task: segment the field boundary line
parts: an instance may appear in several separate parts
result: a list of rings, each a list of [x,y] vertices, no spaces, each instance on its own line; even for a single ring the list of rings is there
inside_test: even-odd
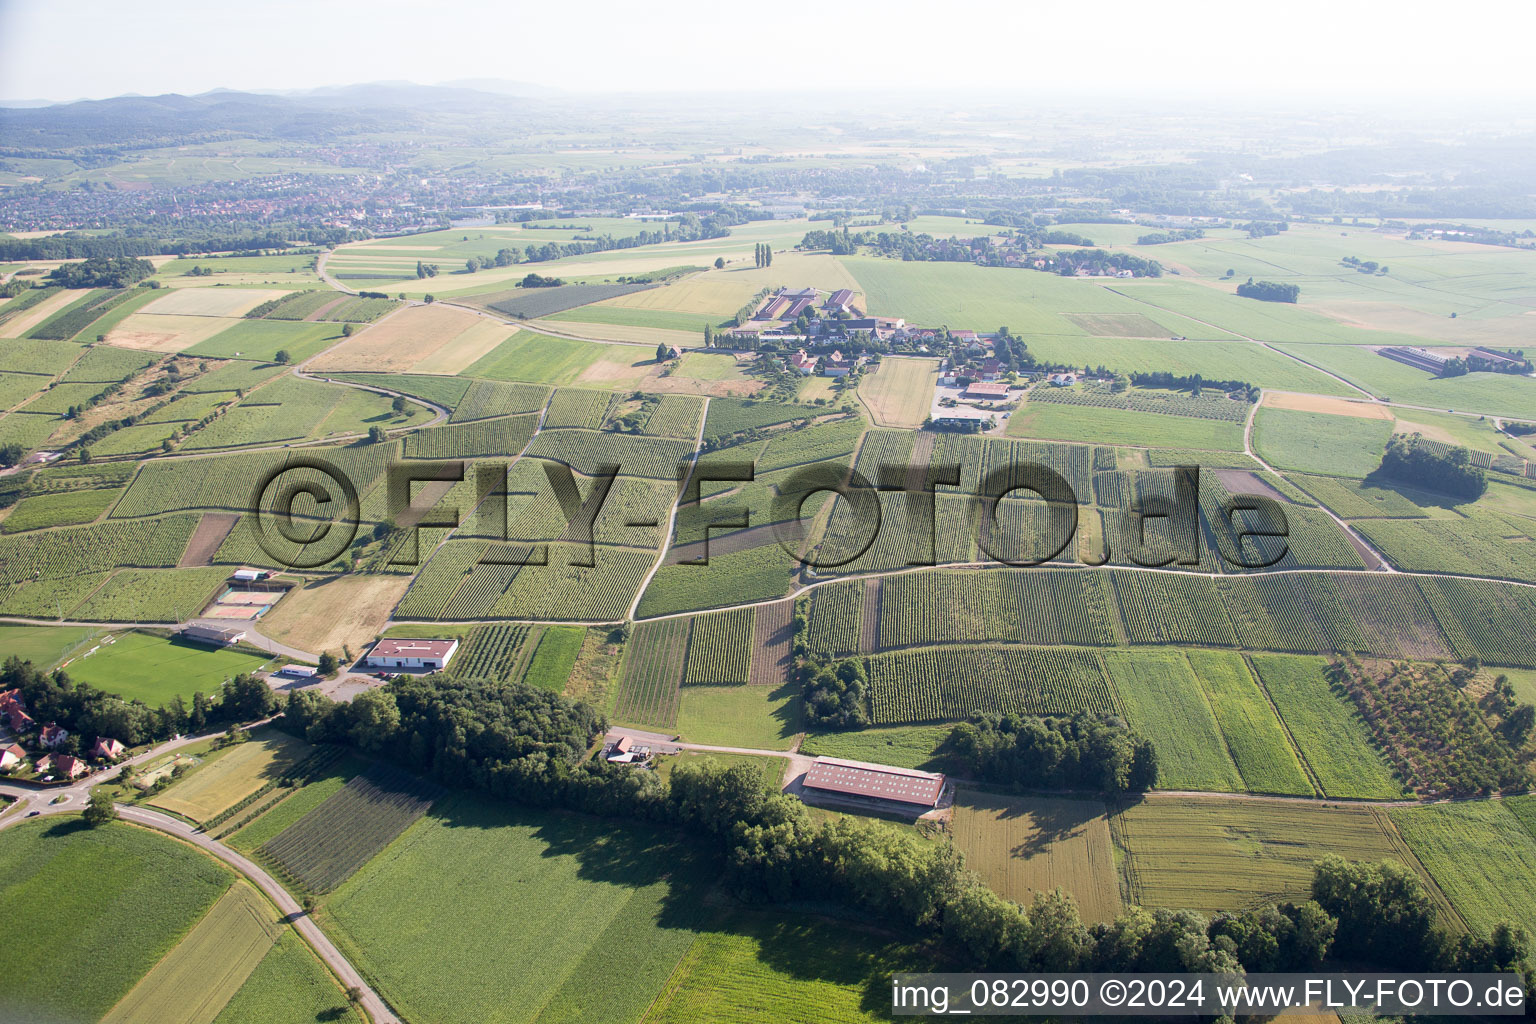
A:
[[[679,507],[688,483],[693,478],[701,452],[705,427],[707,420],[710,399],[707,395],[703,400],[703,404],[688,472],[681,485],[681,490],[671,504],[666,529],[655,561],[642,581],[624,616],[624,621],[635,622],[635,614],[650,584],[663,564],[672,544]]]
[[[1247,670],[1278,721],[1291,749],[1313,788],[1316,796],[1323,797],[1327,795],[1319,778],[1294,737],[1288,724],[1282,716],[1269,691],[1252,660],[1250,651],[1242,650],[1240,654]]]

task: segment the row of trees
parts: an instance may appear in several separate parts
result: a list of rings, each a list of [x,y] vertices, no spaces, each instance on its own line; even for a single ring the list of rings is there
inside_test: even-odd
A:
[[[585,756],[607,723],[589,707],[526,685],[435,677],[396,679],[341,706],[312,691],[292,692],[281,725],[311,740],[347,743],[453,786],[475,788],[518,802],[675,824],[697,834],[721,852],[727,865],[726,883],[742,898],[757,901],[836,901],[901,925],[930,931],[965,951],[972,966],[989,969],[1193,971],[1290,970],[1314,967],[1329,957],[1387,967],[1496,970],[1518,965],[1528,957],[1529,941],[1522,931],[1503,927],[1489,937],[1452,941],[1433,927],[1433,906],[1418,879],[1392,864],[1354,865],[1332,859],[1318,867],[1313,900],[1207,919],[1193,912],[1131,910],[1110,923],[1085,927],[1069,894],[1041,893],[1028,909],[996,895],[966,870],[956,847],[878,821],[845,816],[817,825],[799,800],[766,788],[754,767],[683,761],[665,781],[658,773],[634,770]]]
[[[1236,295],[1271,302],[1296,303],[1299,297],[1299,286],[1266,281],[1255,282],[1251,276],[1246,283],[1237,286]]]
[[[1381,475],[1431,491],[1475,501],[1486,491],[1487,482],[1484,470],[1472,464],[1469,450],[1463,447],[1449,447],[1430,442],[1417,433],[1409,435],[1397,434],[1389,440],[1378,471]]]
[[[759,243],[754,246],[754,254],[755,266],[760,269],[771,266],[772,260],[772,252],[771,245],[764,243]]]
[[[154,274],[155,268],[148,260],[130,257],[92,257],[78,263],[60,265],[48,275],[49,282],[68,288],[123,288],[130,287]]]
[[[1070,717],[1043,717],[985,714],[954,727],[944,746],[966,775],[1009,786],[1036,789],[1094,790],[1107,793],[1142,792],[1155,786],[1159,764],[1153,744],[1118,719],[1077,715]]]
[[[227,723],[254,721],[275,712],[280,701],[263,680],[243,674],[226,681],[216,694],[194,693],[190,706],[179,696],[155,709],[138,700],[124,700],[81,682],[72,681],[65,671],[44,672],[12,655],[0,670],[0,690],[19,688],[30,714],[40,722],[55,721],[71,733],[63,750],[73,753],[88,749],[98,736],[115,738],[129,747]]]

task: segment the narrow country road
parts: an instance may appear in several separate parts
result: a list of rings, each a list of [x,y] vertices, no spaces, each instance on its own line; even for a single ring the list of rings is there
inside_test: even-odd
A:
[[[356,987],[360,993],[359,1002],[374,1024],[400,1024],[398,1018],[281,884],[254,862],[182,820],[147,808],[117,803],[120,820],[153,829],[193,845],[219,859],[262,890],[346,988]],[[119,777],[123,768],[140,764],[223,733],[212,732],[169,741],[123,762],[117,770],[106,770],[67,788],[39,789],[10,782],[0,782],[0,793],[15,798],[17,803],[0,816],[0,831],[32,818],[77,813],[86,807],[92,787]],[[272,720],[265,719],[242,727],[249,730]]]

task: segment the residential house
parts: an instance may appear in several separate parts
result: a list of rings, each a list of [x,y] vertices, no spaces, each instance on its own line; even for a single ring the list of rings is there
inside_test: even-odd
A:
[[[29,732],[34,728],[36,723],[25,711],[13,707],[6,713],[11,732],[19,734]]]
[[[0,770],[8,770],[23,762],[27,755],[26,750],[18,744],[14,743],[0,751]]]
[[[105,737],[99,737],[90,752],[90,757],[114,761],[121,757],[124,751],[122,743],[113,738]]]
[[[50,722],[42,728],[39,738],[39,743],[43,746],[53,750],[65,742],[69,734],[64,728],[54,723]]]
[[[802,375],[810,375],[815,372],[818,361],[816,357],[808,355],[802,347],[790,359],[790,365]]]
[[[69,779],[74,779],[88,773],[89,767],[82,759],[69,755],[56,754],[50,755],[53,759],[52,774]]]

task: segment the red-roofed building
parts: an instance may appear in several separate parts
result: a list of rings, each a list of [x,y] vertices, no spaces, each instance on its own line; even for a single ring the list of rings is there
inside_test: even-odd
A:
[[[1001,382],[994,383],[976,382],[967,386],[964,397],[968,399],[995,400],[1007,399],[1009,388],[1008,384]]]
[[[51,772],[57,776],[72,779],[88,773],[89,769],[85,762],[81,759],[70,755],[57,754],[51,755],[52,761]]]
[[[790,365],[802,375],[810,375],[814,373],[818,362],[817,358],[806,353],[802,347],[789,359]]]
[[[0,712],[8,711],[12,706],[24,709],[25,705],[19,688],[14,688],[0,692]]]
[[[24,711],[13,706],[7,713],[8,723],[12,733],[22,733],[30,731],[35,727],[35,721]]]
[[[54,723],[48,723],[42,730],[39,737],[39,743],[43,746],[51,749],[60,746],[68,737],[68,731]]]
[[[424,639],[386,638],[377,642],[366,658],[366,664],[371,667],[424,669],[435,671],[445,669],[460,643],[455,639]]]
[[[818,757],[802,781],[805,789],[813,792],[899,804],[905,809],[930,809],[937,805],[945,787],[945,778],[942,774],[828,757]]]
[[[106,737],[99,737],[89,753],[91,757],[115,761],[122,756],[124,749],[123,745],[117,740]]]
[[[0,751],[0,770],[10,769],[24,761],[27,755],[26,750],[18,744],[13,744]]]

